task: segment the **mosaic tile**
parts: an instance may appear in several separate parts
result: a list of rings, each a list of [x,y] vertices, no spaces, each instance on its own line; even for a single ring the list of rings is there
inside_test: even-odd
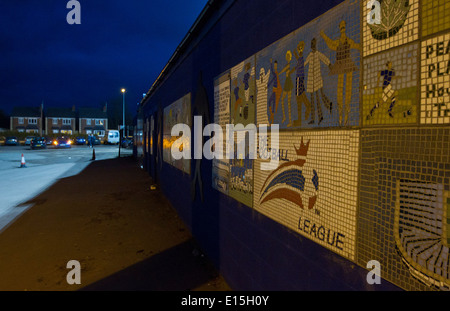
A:
[[[374,12],[374,6],[368,8],[368,3],[373,2],[370,0],[364,0],[362,4],[363,17],[362,22],[363,50],[363,56],[367,56],[376,53],[411,42],[418,39],[419,31],[419,0],[377,0],[380,5],[379,18],[379,23],[375,22],[368,23],[367,16],[375,16],[370,12]]]
[[[232,124],[241,124],[246,125],[255,123],[255,107],[256,103],[255,80],[255,62],[254,57],[250,57],[250,58],[233,67],[230,71],[231,79],[231,100],[230,115]]]
[[[351,260],[355,258],[358,161],[359,131],[355,130],[345,130],[335,131],[312,132],[284,131],[279,134],[279,150],[273,149],[270,134],[267,142],[264,137],[259,140],[258,150],[261,154],[255,162],[254,167],[254,208],[272,219],[327,248]],[[263,160],[266,151],[279,160],[279,164],[271,171],[261,170],[261,165],[271,160]]]
[[[148,138],[149,144],[149,154],[152,155],[153,155],[153,143],[154,145],[153,138],[155,130],[154,116],[152,115],[150,119],[149,136],[149,140]]]
[[[230,123],[230,100],[231,96],[230,77],[230,73],[227,72],[216,78],[214,85],[214,123],[220,125],[223,131],[223,145],[226,149],[226,125]],[[230,169],[230,165],[229,161],[226,157],[226,150],[224,150],[223,159],[218,159],[214,158],[212,161],[212,184],[213,188],[225,194],[229,194]]]
[[[418,45],[414,43],[393,49],[364,58],[363,63],[363,88],[362,103],[363,125],[417,123],[417,95],[418,67],[417,63],[418,57]]]
[[[230,160],[230,166],[229,195],[238,201],[250,207],[253,205],[253,168],[254,162],[250,157],[249,150],[250,134],[246,131],[235,131],[234,144],[234,154],[233,159]],[[240,153],[238,145],[242,143],[245,143],[244,153]]]
[[[266,48],[256,54],[256,66],[257,116],[258,124],[279,124],[281,129],[288,128],[310,128],[321,127],[354,126],[359,124],[359,108],[360,46],[359,42],[360,34],[360,10],[359,1],[345,1],[345,2]]]
[[[421,107],[420,122],[424,124],[450,124],[450,33],[436,37],[431,38],[422,42],[421,47]]]
[[[450,186],[449,142],[450,138],[450,128],[403,128],[401,129],[386,129],[362,130],[361,137],[360,200],[358,215],[358,263],[364,265],[371,260],[378,260],[381,264],[383,278],[407,290],[448,290],[450,285],[450,274],[448,234],[448,201]]]
[[[191,129],[191,94],[189,93],[165,108],[163,114],[163,135],[162,139],[163,155],[163,161],[181,170],[186,173],[190,174],[190,159],[182,159],[178,160],[173,158],[171,151],[172,144],[182,136],[172,136],[171,133],[173,126],[177,124],[187,124]],[[179,147],[182,148],[183,144]]]
[[[422,28],[422,36],[427,36],[443,30],[450,29],[450,2],[446,0],[422,0],[421,4]]]

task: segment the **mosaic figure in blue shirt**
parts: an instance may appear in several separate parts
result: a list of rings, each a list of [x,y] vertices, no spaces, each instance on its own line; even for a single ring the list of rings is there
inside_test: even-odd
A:
[[[396,101],[395,91],[392,86],[392,80],[400,77],[396,75],[395,71],[392,67],[392,62],[388,61],[386,64],[386,69],[381,71],[378,77],[378,84],[380,84],[380,80],[382,80],[382,94],[380,99],[378,100],[369,113],[366,119],[370,119],[372,117],[375,110],[380,107],[380,105],[390,102],[388,110],[388,115],[393,119],[392,109],[394,108]]]
[[[241,110],[242,100],[239,95],[240,90],[239,83],[238,79],[237,78],[234,80],[234,84],[235,86],[233,90],[235,98],[234,111],[233,115],[235,118],[237,109],[239,107],[241,112]]]
[[[273,125],[274,117],[278,109],[279,102],[282,92],[282,88],[279,77],[278,68],[278,61],[270,59],[271,66],[270,73],[271,71],[271,76],[268,82],[268,89],[271,85],[271,90],[268,102],[269,123]]]
[[[247,63],[245,66],[245,70],[246,72],[243,78],[244,90],[245,94],[245,98],[246,102],[253,101],[253,96],[250,96],[250,83],[249,83],[251,76],[250,72],[251,68],[251,63]]]
[[[310,118],[311,108],[311,103],[306,95],[305,78],[305,69],[303,53],[305,45],[304,41],[300,41],[297,47],[294,51],[294,56],[296,57],[297,61],[295,68],[295,91],[297,103],[297,110],[298,120],[294,120],[294,126],[301,126],[301,104],[305,104],[305,120],[308,120]]]

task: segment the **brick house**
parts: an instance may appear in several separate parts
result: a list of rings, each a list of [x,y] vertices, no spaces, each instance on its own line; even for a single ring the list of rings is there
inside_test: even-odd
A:
[[[31,133],[36,134],[43,134],[43,121],[42,123],[43,115],[43,111],[42,106],[39,107],[14,107],[10,119],[10,130],[15,130],[21,132]]]
[[[75,105],[71,108],[55,108],[53,107],[47,108],[46,113],[45,122],[46,128],[45,126],[46,131],[45,131],[47,135],[52,134],[65,134],[70,135],[76,132],[76,114]]]
[[[79,130],[80,134],[92,134],[97,135],[100,137],[104,137],[108,128],[108,122],[107,109],[106,104],[103,109],[95,108],[79,108],[78,114]]]

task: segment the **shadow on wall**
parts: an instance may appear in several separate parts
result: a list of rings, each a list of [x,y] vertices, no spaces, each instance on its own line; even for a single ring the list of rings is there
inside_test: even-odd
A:
[[[204,158],[191,160],[191,226],[192,234],[211,259],[219,270],[221,266],[220,260],[221,256],[220,251],[220,204],[219,193],[212,189],[212,180],[211,161]],[[198,72],[196,81],[192,81],[194,91],[193,95],[192,114],[192,119],[196,116],[201,116],[203,121],[203,127],[212,122],[210,99],[213,95],[208,93],[204,81],[211,81],[210,72],[206,73],[202,70],[198,71],[198,67],[194,66],[194,72]],[[202,55],[196,55],[200,58],[195,63],[201,64],[203,59]],[[203,137],[200,143],[201,147],[209,138]]]

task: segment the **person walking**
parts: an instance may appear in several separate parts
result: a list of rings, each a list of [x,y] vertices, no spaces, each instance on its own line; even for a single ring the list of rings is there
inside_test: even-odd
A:
[[[89,148],[93,148],[93,138],[92,134],[89,134],[88,136],[88,140]]]

